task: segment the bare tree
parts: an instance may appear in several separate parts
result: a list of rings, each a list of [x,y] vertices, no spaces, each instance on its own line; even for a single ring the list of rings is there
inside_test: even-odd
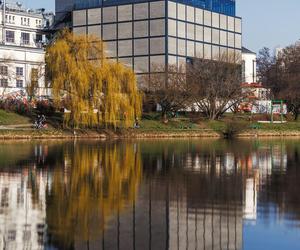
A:
[[[26,84],[26,88],[25,86],[26,91],[29,101],[30,101],[34,98],[35,98],[38,93],[38,92],[41,87],[42,86],[39,86],[40,81],[45,75],[44,64],[40,64],[34,68],[31,69],[29,81]]]
[[[266,53],[267,49],[265,48],[260,51],[258,59],[258,69],[261,81],[265,87],[271,88],[274,98],[279,99],[285,100],[289,111],[294,114],[295,119],[297,119],[300,112],[300,43],[298,42],[293,45],[289,46],[284,49],[275,57],[271,56],[270,53]]]
[[[197,107],[198,111],[204,114],[208,119],[214,120],[219,118],[227,111],[234,107],[238,106],[248,95],[247,91],[243,91],[241,84],[241,66],[238,60],[235,59],[234,55],[223,54],[216,60],[194,59],[192,63],[187,68],[187,75],[189,84],[192,91],[192,104]]]
[[[190,99],[190,91],[188,91],[189,86],[186,80],[186,74],[184,66],[177,67],[176,65],[168,65],[168,73],[152,73],[148,76],[144,77],[143,81],[147,83],[147,89],[145,89],[145,93],[148,99],[159,105],[161,110],[162,117],[166,123],[167,121],[167,113],[175,113],[181,110],[184,110],[188,107]],[[165,66],[163,65],[152,65],[152,70],[155,72],[164,72]]]
[[[259,51],[257,59],[257,75],[258,73],[259,80],[263,85],[264,86],[268,88],[271,88],[272,92],[271,98],[276,97],[278,97],[281,88],[280,86],[280,82],[281,74],[278,66],[279,66],[276,56],[272,55],[269,48],[264,47]]]

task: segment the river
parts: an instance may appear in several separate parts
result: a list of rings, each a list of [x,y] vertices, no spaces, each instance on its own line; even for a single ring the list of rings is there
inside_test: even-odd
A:
[[[0,249],[159,249],[200,249],[265,250],[300,249],[300,139],[268,139],[238,140],[196,139],[176,140],[134,140],[105,142],[93,140],[65,141],[12,141],[0,142]]]

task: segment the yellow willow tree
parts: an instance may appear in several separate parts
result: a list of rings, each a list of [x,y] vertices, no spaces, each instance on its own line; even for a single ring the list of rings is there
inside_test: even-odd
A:
[[[135,73],[129,68],[121,64],[108,59],[105,53],[105,47],[102,41],[98,37],[77,35],[64,30],[59,35],[55,42],[47,48],[46,59],[48,77],[52,84],[52,91],[55,103],[58,107],[62,106],[70,112],[64,116],[65,124],[69,126],[77,127],[82,126],[114,126],[112,127],[123,126],[128,127],[133,124],[134,120],[141,115],[141,110],[142,100],[141,95],[137,88]]]

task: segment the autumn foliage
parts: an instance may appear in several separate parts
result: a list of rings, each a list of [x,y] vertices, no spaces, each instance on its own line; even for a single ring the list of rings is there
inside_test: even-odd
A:
[[[85,126],[89,127],[100,126],[110,126],[115,128],[119,126],[128,127],[134,123],[135,118],[140,116],[141,112],[141,95],[137,88],[135,73],[130,69],[120,63],[107,59],[105,47],[104,43],[98,38],[93,36],[88,36],[76,35],[65,30],[61,33],[53,44],[47,49],[46,60],[49,80],[52,82],[52,92],[55,103],[58,107],[64,107],[68,112],[65,113],[64,119],[67,126],[76,127]]]

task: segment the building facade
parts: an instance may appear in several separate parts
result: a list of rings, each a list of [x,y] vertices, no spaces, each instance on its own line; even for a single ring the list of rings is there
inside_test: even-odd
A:
[[[44,34],[44,28],[48,26],[54,16],[53,14],[45,13],[44,10],[33,10],[24,8],[20,3],[12,4],[7,2],[4,9],[4,4],[1,5],[0,22],[1,22],[0,29],[0,96],[2,97],[17,93],[25,93],[27,84],[38,84],[37,96],[47,95],[45,88],[44,77],[45,51],[43,46],[46,41],[46,37]]]
[[[257,83],[257,71],[256,67],[257,67],[256,63],[257,57],[255,52],[253,52],[248,49],[244,47],[242,47],[242,82],[250,84],[251,83]]]
[[[74,6],[74,0],[55,0],[55,16],[56,20],[59,20],[63,18],[67,13],[72,11]]]
[[[73,15],[73,31],[77,34],[92,34],[101,37],[106,44],[110,57],[131,66],[139,75],[153,73],[158,67],[153,67],[154,63],[163,65],[174,64],[178,66],[186,63],[188,58],[194,58],[217,59],[222,55],[234,54],[237,58],[241,58],[242,40],[242,20],[235,15],[235,0],[206,0],[190,1],[186,0],[178,1],[165,0],[161,1],[147,0],[132,1],[132,0],[107,1],[91,0],[89,1],[75,0]]]

